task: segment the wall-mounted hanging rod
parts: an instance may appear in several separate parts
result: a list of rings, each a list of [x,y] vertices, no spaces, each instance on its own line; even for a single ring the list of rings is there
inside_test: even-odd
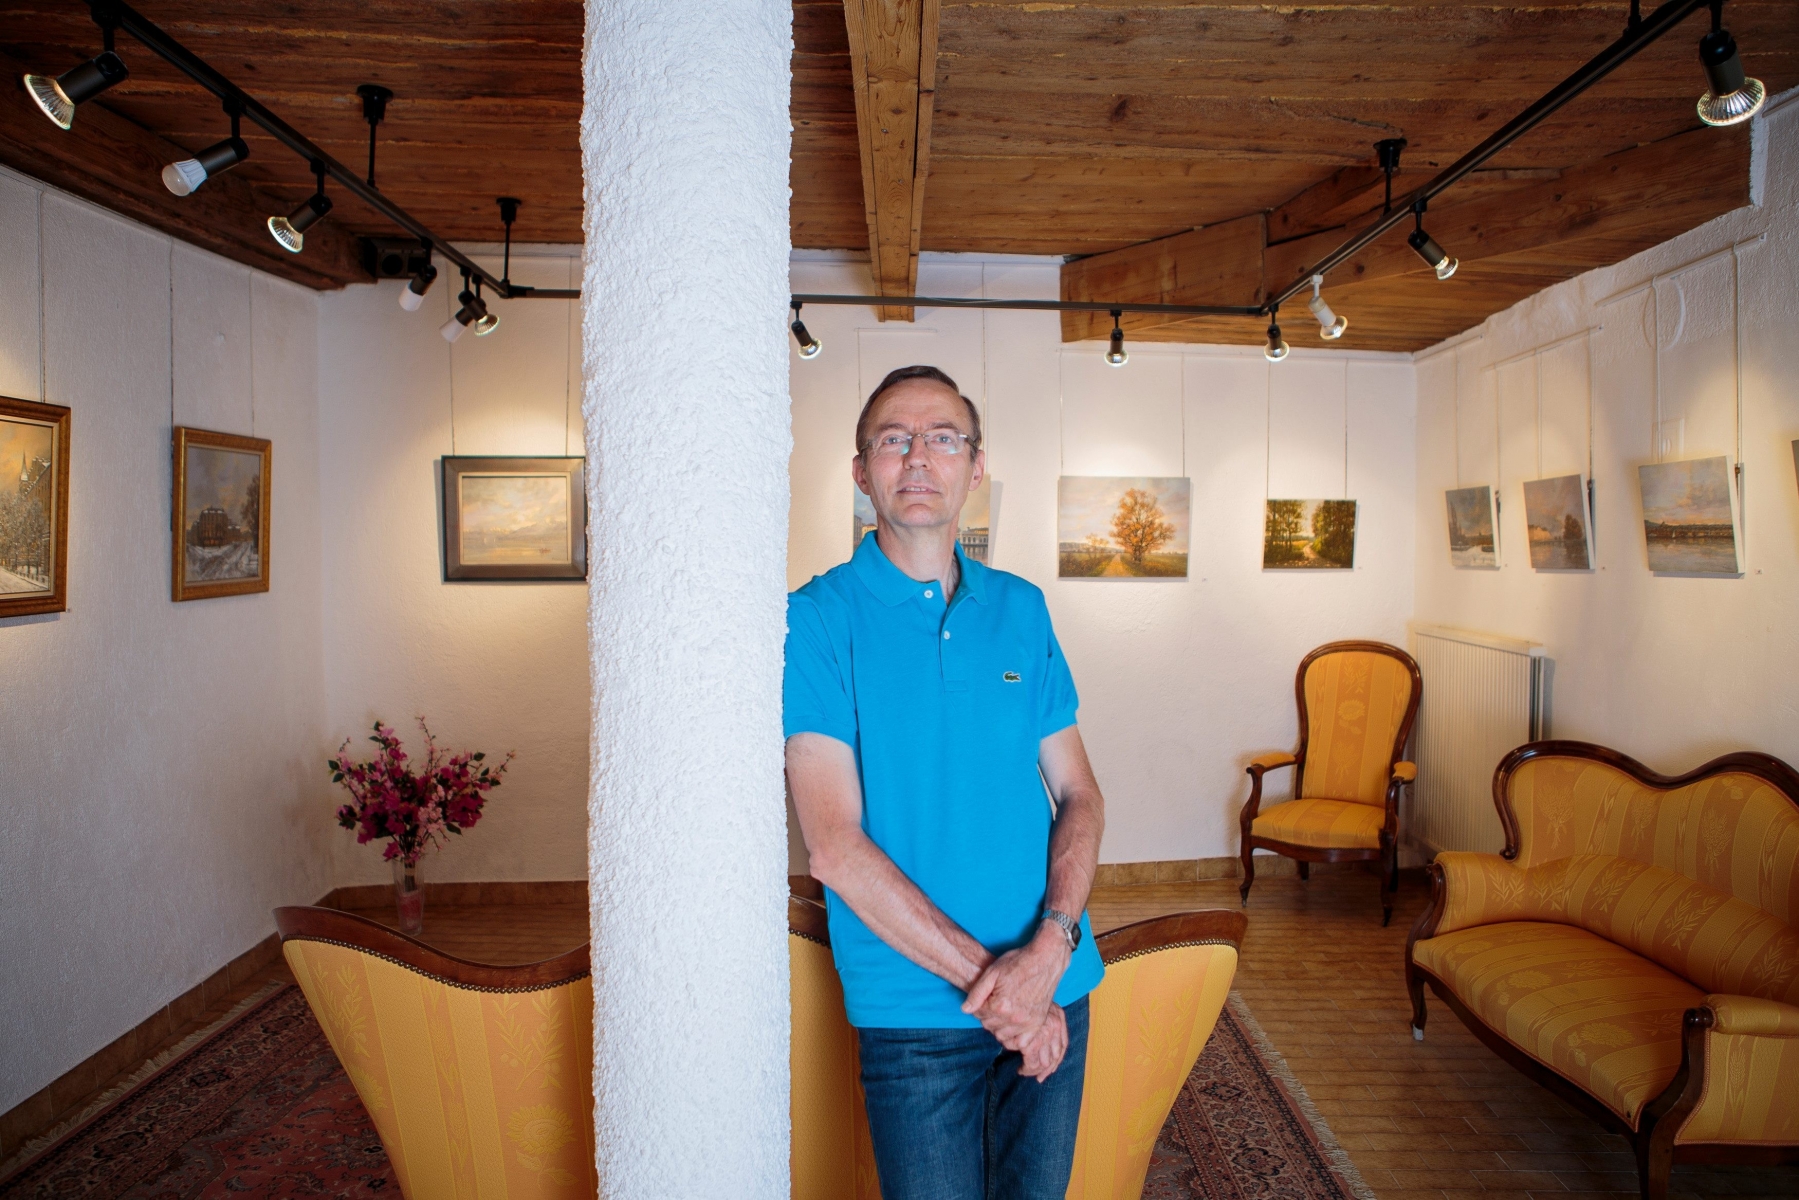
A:
[[[1669,0],[1645,18],[1631,23],[1620,37],[1478,145],[1392,207],[1377,220],[1298,275],[1296,279],[1269,299],[1264,311],[1309,288],[1314,276],[1327,274],[1394,227],[1411,218],[1416,210],[1457,182],[1680,23],[1698,9],[1711,7],[1717,0]]]
[[[1077,311],[1139,313],[1180,316],[1252,317],[1262,315],[1265,310],[1259,306],[1184,305],[1099,301],[992,299],[910,296],[880,296],[795,293],[790,300],[794,304],[1022,310],[1029,311]]]
[[[236,105],[242,114],[307,162],[321,164],[325,175],[370,207],[425,244],[503,298],[577,299],[578,289],[543,289],[507,283],[490,273],[276,115],[127,4],[112,0],[99,0],[91,6],[95,20],[105,29],[110,24],[123,30],[227,104]]]

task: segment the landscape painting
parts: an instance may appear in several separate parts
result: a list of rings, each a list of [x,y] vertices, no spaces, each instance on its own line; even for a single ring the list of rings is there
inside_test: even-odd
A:
[[[1060,578],[1187,578],[1190,537],[1190,479],[1166,477],[1092,477],[1062,476],[1058,488],[1058,574]]]
[[[1446,494],[1451,565],[1457,568],[1493,569],[1498,567],[1494,494],[1490,486],[1483,485],[1448,490]]]
[[[69,408],[0,397],[0,617],[59,612],[66,608],[65,559],[67,540],[68,449]]]
[[[1642,465],[1639,470],[1649,568],[1659,573],[1735,575],[1741,572],[1731,494],[1730,460],[1720,457]]]
[[[967,498],[958,520],[958,540],[966,556],[987,565],[992,563],[991,555],[996,533],[1001,484],[985,475],[981,484]],[[853,500],[853,530],[852,551],[876,525],[876,515],[870,498],[852,484]]]
[[[1552,478],[1525,481],[1523,485],[1525,509],[1531,566],[1537,570],[1591,570],[1593,562],[1585,480],[1579,473]]]
[[[516,458],[461,456],[444,458],[445,580],[553,580],[586,578],[586,537],[582,458]]]
[[[1314,500],[1268,499],[1266,503],[1263,560],[1263,569],[1354,569],[1357,502],[1353,500]]]
[[[174,430],[176,461],[174,511],[177,532],[173,566],[173,592],[176,602],[264,591],[269,589],[268,547],[271,444],[267,440],[179,427]]]

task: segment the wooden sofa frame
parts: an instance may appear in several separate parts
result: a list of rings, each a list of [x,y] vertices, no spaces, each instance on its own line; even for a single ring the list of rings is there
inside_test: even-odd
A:
[[[1686,1010],[1683,1021],[1681,1066],[1666,1089],[1644,1105],[1636,1130],[1581,1087],[1510,1042],[1466,1007],[1443,981],[1414,961],[1414,944],[1434,936],[1447,904],[1447,884],[1443,867],[1434,862],[1428,867],[1430,901],[1409,932],[1405,953],[1406,982],[1412,1005],[1414,1037],[1422,1038],[1426,1015],[1425,984],[1478,1039],[1510,1065],[1633,1145],[1643,1200],[1666,1198],[1673,1163],[1768,1165],[1799,1163],[1799,1147],[1758,1146],[1723,1143],[1675,1144],[1674,1137],[1701,1100],[1706,1074],[1706,1036],[1714,1021],[1713,1011],[1703,1006]],[[1580,758],[1606,764],[1657,790],[1669,791],[1721,774],[1747,774],[1766,781],[1799,807],[1799,772],[1775,757],[1753,752],[1727,753],[1679,776],[1664,776],[1614,749],[1580,741],[1552,740],[1525,744],[1511,751],[1496,768],[1492,790],[1506,840],[1500,857],[1514,862],[1520,851],[1520,830],[1509,800],[1510,779],[1520,767],[1536,758]]]
[[[1415,771],[1398,771],[1422,700],[1422,677],[1414,658],[1398,648],[1378,641],[1350,640],[1329,643],[1315,648],[1302,659],[1295,676],[1299,739],[1296,752],[1261,756],[1245,769],[1251,780],[1251,792],[1240,812],[1241,903],[1245,904],[1255,880],[1254,849],[1265,849],[1296,861],[1301,880],[1308,879],[1310,862],[1370,861],[1386,867],[1381,889],[1382,926],[1391,921],[1392,897],[1398,886],[1398,809],[1401,792],[1415,779]],[[1252,825],[1259,812],[1265,773],[1287,766],[1294,767],[1293,797],[1301,797],[1309,738],[1309,724],[1305,685],[1306,674],[1314,661],[1327,655],[1348,652],[1379,653],[1400,661],[1409,671],[1412,692],[1388,757],[1384,820],[1377,848],[1319,848],[1252,835]]]
[[[293,906],[274,910],[280,941],[307,940],[339,945],[369,953],[453,986],[486,991],[520,992],[539,991],[578,980],[591,974],[590,947],[587,943],[556,956],[533,963],[509,966],[482,964],[454,957],[379,923],[352,913],[319,907]]]

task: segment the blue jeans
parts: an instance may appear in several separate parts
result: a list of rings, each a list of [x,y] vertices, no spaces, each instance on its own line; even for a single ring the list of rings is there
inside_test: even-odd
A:
[[[1069,1047],[1058,1069],[1043,1084],[1020,1074],[1021,1054],[1007,1050],[985,1029],[858,1029],[861,1074],[883,1200],[1064,1200],[1070,1177],[1082,1097],[1088,1028],[1088,1000],[1084,997],[1065,1009]]]

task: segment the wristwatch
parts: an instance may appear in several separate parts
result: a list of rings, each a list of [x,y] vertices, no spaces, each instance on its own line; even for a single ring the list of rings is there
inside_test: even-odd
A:
[[[1078,920],[1058,910],[1046,909],[1043,914],[1043,920],[1053,923],[1060,929],[1066,939],[1071,953],[1077,949],[1082,938],[1082,929]]]

